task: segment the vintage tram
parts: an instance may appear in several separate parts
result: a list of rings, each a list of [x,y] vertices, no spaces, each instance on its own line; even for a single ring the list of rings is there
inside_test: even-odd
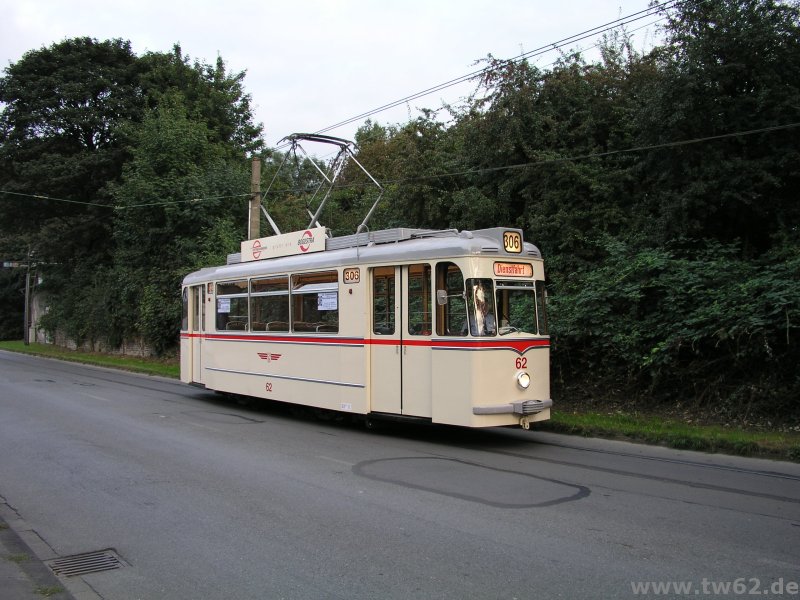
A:
[[[526,428],[550,415],[549,354],[543,263],[539,249],[524,240],[521,230],[496,228],[473,231],[394,229],[330,238],[323,226],[244,242],[241,254],[229,256],[228,264],[193,272],[183,280],[183,320],[181,332],[181,380],[217,391],[298,404],[358,416],[368,421],[379,418],[399,418],[470,427],[519,425]]]

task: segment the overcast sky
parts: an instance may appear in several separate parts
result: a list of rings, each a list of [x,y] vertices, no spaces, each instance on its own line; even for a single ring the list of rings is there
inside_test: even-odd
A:
[[[220,55],[231,71],[246,71],[245,88],[252,97],[256,120],[264,124],[265,139],[271,145],[292,132],[313,132],[477,70],[475,61],[491,54],[498,58],[510,58],[648,8],[648,0],[449,0],[371,0],[269,0],[258,2],[192,0],[0,0],[0,67],[18,61],[25,52],[74,37],[87,36],[102,40],[114,38],[129,39],[136,55],[151,51],[168,51],[178,42],[186,55],[213,64]],[[439,108],[443,102],[457,103],[471,88],[459,85],[370,117],[381,123],[405,122],[418,114],[417,108]],[[655,37],[654,26],[636,30],[657,19],[653,17],[630,24],[636,49],[648,49]],[[351,139],[364,118],[355,123],[326,133]],[[557,57],[551,52],[533,61],[544,68]],[[590,47],[596,40],[585,40],[570,47]]]

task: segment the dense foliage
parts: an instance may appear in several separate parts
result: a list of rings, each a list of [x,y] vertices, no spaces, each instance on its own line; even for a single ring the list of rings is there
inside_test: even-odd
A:
[[[260,127],[253,125],[249,99],[242,87],[243,74],[228,74],[221,59],[213,66],[190,61],[177,46],[169,53],[132,54],[129,42],[77,38],[27,53],[0,78],[0,102],[6,103],[0,116],[0,190],[3,235],[0,250],[4,256],[25,257],[30,251],[44,282],[39,291],[48,294],[49,311],[41,323],[50,332],[59,332],[80,343],[119,345],[124,340],[138,340],[159,352],[175,347],[179,312],[179,282],[188,271],[210,260],[219,261],[245,230],[248,169],[241,157],[261,147]],[[21,338],[21,328],[6,333]],[[210,256],[208,244],[218,244]]]
[[[763,0],[687,0],[665,15],[664,44],[643,55],[633,51],[623,31],[606,38],[597,62],[566,53],[551,70],[543,71],[527,63],[489,59],[476,98],[450,111],[447,127],[432,113],[402,126],[384,127],[369,123],[360,130],[361,160],[391,186],[382,224],[407,223],[431,227],[487,227],[499,224],[521,226],[545,253],[549,281],[555,396],[630,403],[653,399],[734,419],[791,418],[800,415],[800,353],[797,342],[800,319],[800,15],[798,3]]]
[[[568,53],[546,71],[525,62],[487,58],[474,97],[397,126],[367,122],[357,134],[360,161],[386,186],[386,196],[370,227],[410,226],[440,228],[520,227],[544,252],[548,272],[555,396],[632,403],[648,399],[720,413],[728,417],[785,419],[800,416],[800,352],[797,345],[800,311],[800,6],[796,0],[684,0],[663,13],[663,43],[645,54],[634,51],[623,30],[605,38],[597,61]],[[22,257],[32,250],[52,296],[46,325],[82,341],[142,338],[160,352],[174,346],[178,319],[178,282],[184,273],[234,251],[244,231],[248,168],[241,156],[260,150],[259,128],[254,125],[241,74],[228,74],[221,59],[215,65],[191,64],[178,49],[134,57],[127,42],[75,39],[28,53],[0,77],[0,190],[58,198],[69,202],[0,193],[0,253]],[[321,220],[336,233],[352,233],[374,199],[374,189],[357,169],[349,167]],[[307,224],[303,191],[315,182],[316,170],[299,160],[276,181],[267,207],[286,230]],[[266,184],[285,157],[264,152]],[[9,307],[19,297],[18,288],[0,298]],[[4,274],[10,285],[20,286],[21,277]]]

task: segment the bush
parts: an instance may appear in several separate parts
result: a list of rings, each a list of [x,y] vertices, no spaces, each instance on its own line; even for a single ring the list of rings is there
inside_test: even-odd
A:
[[[776,410],[778,415],[797,414],[800,383],[795,367],[800,358],[794,339],[800,326],[800,259],[795,248],[784,248],[754,260],[743,259],[738,245],[686,240],[660,248],[636,247],[609,238],[597,249],[606,256],[596,267],[571,273],[551,273],[551,318],[554,341],[554,371],[562,382],[580,380],[582,388],[596,380],[621,396],[679,401],[692,398],[695,403],[746,419],[748,415]]]

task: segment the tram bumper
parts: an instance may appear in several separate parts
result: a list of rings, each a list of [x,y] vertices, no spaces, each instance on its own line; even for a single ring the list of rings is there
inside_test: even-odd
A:
[[[551,408],[553,404],[552,398],[543,400],[526,400],[491,406],[479,406],[473,407],[473,415],[512,415],[519,418],[519,425],[524,429],[529,429],[531,422],[541,419],[534,416]]]
[[[505,414],[512,414],[524,416],[535,414],[552,407],[553,403],[552,399],[544,400],[527,400],[498,405],[473,407],[473,414],[478,415]]]

